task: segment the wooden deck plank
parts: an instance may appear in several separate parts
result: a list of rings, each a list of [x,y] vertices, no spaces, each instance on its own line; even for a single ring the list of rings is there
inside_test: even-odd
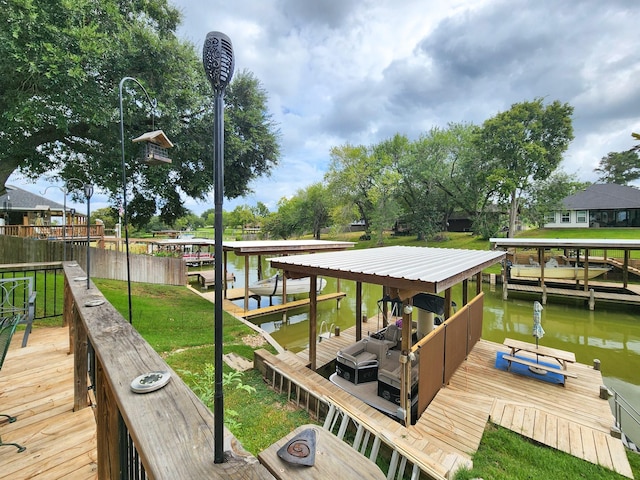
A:
[[[579,458],[584,458],[584,454],[583,441],[581,432],[580,425],[573,423],[569,423],[570,445],[570,454]]]
[[[558,418],[557,421],[557,449],[567,453],[571,453],[570,442],[570,438],[569,423],[566,419]]]
[[[611,436],[607,436],[606,439],[609,451],[615,471],[629,478],[633,478],[633,473],[629,464],[625,448],[620,441]]]
[[[73,413],[73,357],[68,354],[68,328],[35,327],[29,338],[29,346],[20,349],[21,336],[15,335],[0,376],[0,410],[17,416],[17,422],[2,424],[0,431],[5,441],[13,441],[23,444],[27,449],[19,454],[13,446],[0,448],[0,470],[3,478],[97,479],[96,456],[96,427],[93,409],[89,408]]]
[[[592,463],[598,464],[598,457],[596,449],[596,446],[592,429],[581,427],[580,430],[582,441],[584,459]]]

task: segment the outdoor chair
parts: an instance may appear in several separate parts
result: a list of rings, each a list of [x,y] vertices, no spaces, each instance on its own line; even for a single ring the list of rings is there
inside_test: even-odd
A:
[[[20,320],[20,316],[14,315],[15,316],[0,319],[0,370],[1,370],[8,351],[11,340],[15,331],[16,327]],[[0,446],[15,446],[18,450],[18,452],[22,452],[27,448],[15,443],[4,443],[0,435]],[[17,421],[15,417],[5,414],[0,414],[0,417],[6,417],[10,423]]]
[[[6,318],[16,316],[20,317],[18,323],[26,325],[21,347],[26,347],[31,330],[35,314],[35,305],[36,293],[33,289],[33,283],[34,279],[31,277],[17,277],[13,278],[4,278],[0,279],[0,318]]]

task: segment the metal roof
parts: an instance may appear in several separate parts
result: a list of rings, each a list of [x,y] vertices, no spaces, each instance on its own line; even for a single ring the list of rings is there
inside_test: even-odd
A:
[[[270,261],[272,267],[283,269],[288,275],[295,276],[315,275],[346,279],[372,284],[377,284],[394,288],[411,290],[420,292],[439,293],[464,280],[469,278],[490,266],[501,261],[505,256],[505,252],[404,246],[392,246],[351,251],[332,252],[274,258]]]
[[[601,249],[622,249],[633,250],[640,249],[640,240],[622,239],[575,239],[569,238],[557,239],[527,238],[491,238],[490,243],[495,247],[533,247],[556,248],[578,248]]]
[[[284,254],[300,252],[306,253],[311,252],[345,250],[354,246],[353,242],[330,241],[320,240],[258,240],[254,241],[223,241],[223,249],[227,251],[232,251],[237,255],[253,255],[276,254]]]

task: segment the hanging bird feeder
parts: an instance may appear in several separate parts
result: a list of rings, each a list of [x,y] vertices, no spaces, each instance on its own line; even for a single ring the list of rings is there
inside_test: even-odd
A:
[[[141,160],[144,163],[151,165],[156,165],[169,164],[172,162],[168,155],[168,149],[173,147],[172,142],[167,137],[162,130],[157,130],[145,133],[132,141],[136,143],[143,142],[144,148]]]

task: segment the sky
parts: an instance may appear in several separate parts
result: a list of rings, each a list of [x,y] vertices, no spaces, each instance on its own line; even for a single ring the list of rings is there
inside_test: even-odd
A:
[[[178,31],[179,37],[192,43],[200,56],[207,32],[220,31],[229,36],[233,45],[236,72],[249,69],[260,80],[269,97],[269,110],[281,134],[281,157],[271,176],[252,182],[253,195],[231,201],[225,199],[224,210],[262,202],[274,212],[278,201],[313,183],[322,181],[329,164],[331,147],[343,145],[374,145],[399,133],[413,140],[435,127],[445,128],[450,122],[480,124],[516,103],[542,98],[549,103],[556,100],[573,105],[574,138],[560,167],[580,181],[597,181],[594,169],[607,153],[626,151],[636,144],[630,133],[640,131],[640,56],[638,24],[640,4],[637,0],[533,0],[232,0],[168,0],[183,13],[183,24]],[[187,200],[185,205],[196,214],[213,207],[213,191],[209,202]],[[38,193],[46,187],[9,182]],[[54,188],[46,193],[61,203],[62,191]],[[90,205],[101,206],[99,193]]]

